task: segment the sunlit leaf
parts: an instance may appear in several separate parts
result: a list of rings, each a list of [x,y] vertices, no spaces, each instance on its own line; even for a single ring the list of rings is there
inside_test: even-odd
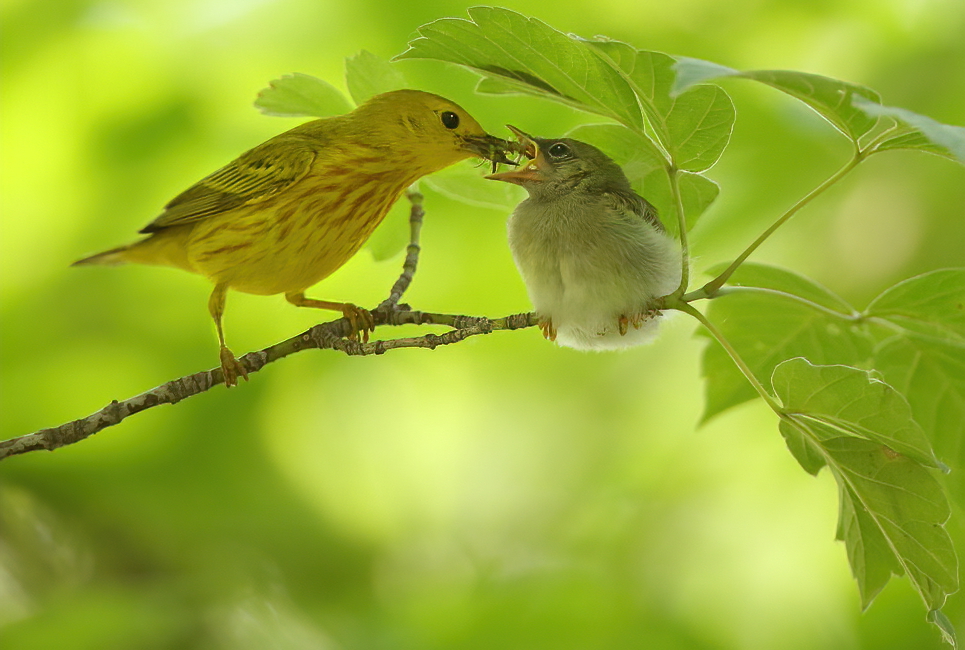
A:
[[[814,281],[793,271],[774,266],[751,262],[743,262],[730,277],[727,286],[755,287],[770,289],[794,295],[845,315],[851,315],[856,313],[853,307],[830,290]],[[728,266],[727,262],[708,269],[708,274],[715,275],[724,271]]]
[[[725,77],[742,75],[741,71],[712,62],[688,57],[677,57],[673,67],[675,78],[671,90],[671,95],[679,95],[694,86],[709,81]]]
[[[361,104],[372,96],[393,90],[406,88],[407,84],[403,75],[393,64],[363,49],[358,53],[345,59],[345,69],[346,85],[351,96],[357,104]]]
[[[719,186],[707,177],[697,174],[684,172],[678,175],[678,186],[684,209],[687,231],[691,230],[701,215],[716,199],[719,193]],[[668,175],[665,170],[655,170],[640,180],[631,179],[634,188],[657,208],[665,226],[670,233],[676,235],[679,231],[675,207]]]
[[[779,425],[779,430],[789,450],[805,471],[812,475],[817,475],[820,470],[827,465],[821,449],[813,442],[809,436],[804,434],[789,421],[782,420]],[[838,539],[843,539],[840,533]]]
[[[526,193],[517,186],[503,182],[485,180],[483,176],[490,170],[480,166],[478,162],[465,161],[424,178],[424,183],[433,190],[447,197],[470,205],[498,210],[507,212],[526,197]]]
[[[856,95],[853,99],[854,106],[872,118],[889,117],[914,129],[925,141],[924,143],[905,135],[894,138],[881,145],[877,149],[898,148],[918,149],[946,156],[965,165],[965,127],[944,124],[930,118],[899,107],[885,106]],[[898,147],[899,142],[903,145]]]
[[[590,143],[600,149],[620,165],[631,179],[642,178],[656,169],[666,169],[666,162],[660,149],[649,139],[623,126],[615,124],[587,124],[578,126],[567,133],[567,137]]]
[[[873,339],[849,317],[851,310],[827,290],[804,277],[785,270],[759,265],[747,265],[739,269],[733,279],[742,282],[753,282],[757,286],[737,290],[733,293],[713,300],[706,314],[717,326],[762,383],[766,384],[776,364],[794,357],[804,357],[821,364],[864,365],[871,358]],[[702,373],[706,380],[705,385],[706,404],[703,419],[708,419],[726,409],[754,398],[756,393],[719,345],[712,343],[705,349],[702,360]]]
[[[599,57],[581,40],[562,33],[540,21],[506,9],[490,7],[469,8],[470,19],[444,18],[418,27],[419,35],[397,59],[424,58],[446,61],[469,67],[517,87],[524,92],[534,92],[617,120],[636,127],[642,126],[642,119],[635,95],[621,75]]]
[[[955,157],[948,149],[933,142],[922,133],[918,131],[913,131],[909,132],[905,132],[885,140],[874,147],[874,151],[899,150],[915,150],[933,154],[955,161]]]
[[[816,419],[835,430],[876,442],[931,467],[943,467],[932,451],[930,443],[919,425],[912,418],[911,409],[906,399],[890,385],[872,376],[869,372],[843,365],[815,365],[804,359],[798,358],[783,362],[776,367],[771,381],[782,400],[784,411],[795,415],[795,420]]]
[[[736,113],[732,101],[724,90],[716,86],[698,86],[678,97],[667,118],[667,127],[669,134],[668,146],[674,163],[679,169],[696,172],[705,171],[716,163],[729,141],[735,120]]]
[[[587,41],[603,56],[624,74],[630,82],[658,139],[668,152],[677,168],[697,172],[706,170],[716,163],[729,141],[736,115],[733,105],[728,95],[719,86],[705,85],[692,88],[677,96],[670,95],[675,78],[673,57],[657,52],[638,50],[624,43],[613,41]]]
[[[667,54],[637,49],[626,43],[610,40],[590,40],[586,42],[626,75],[639,99],[646,115],[662,143],[667,139],[666,117],[674,106],[674,99],[671,94],[675,76],[673,68],[675,59]]]
[[[938,627],[944,642],[950,645],[953,649],[958,648],[956,631],[953,625],[947,616],[939,609],[931,609],[928,614],[928,621],[932,623]]]
[[[845,543],[849,562],[860,593],[863,608],[867,608],[880,591],[886,586],[892,575],[900,576],[904,574],[904,570],[896,555],[891,549],[884,533],[858,495],[841,474],[836,472],[835,476],[839,491],[839,512],[836,539]],[[851,441],[851,445],[870,446],[863,441]],[[868,454],[874,454],[876,450],[869,450]],[[833,458],[831,462],[835,464],[837,458]],[[830,444],[835,444],[840,441],[834,441]]]
[[[906,574],[930,611],[941,608],[948,594],[958,590],[957,558],[944,525],[950,515],[950,508],[940,485],[921,462],[934,467],[938,464],[902,396],[871,373],[847,366],[817,366],[797,357],[776,366],[772,379],[773,391],[782,402],[784,426],[793,427],[820,451],[838,483],[841,502],[837,536],[846,543],[851,566],[866,607],[893,574]]]
[[[869,88],[814,74],[794,71],[774,70],[740,71],[709,62],[682,56],[676,63],[677,78],[673,92],[679,94],[696,84],[723,77],[737,77],[753,80],[770,86],[794,97],[805,103],[845,135],[855,141],[873,128],[878,119],[853,105],[853,98],[859,96],[876,103],[880,101],[878,94]]]
[[[874,367],[881,372],[885,380],[903,394],[910,403],[914,417],[928,435],[940,458],[949,462],[957,469],[965,469],[965,344],[913,336],[895,336],[882,343],[874,350]]]
[[[325,117],[342,114],[351,111],[353,107],[343,94],[329,83],[310,75],[299,73],[295,73],[271,81],[269,87],[259,93],[254,105],[265,114],[279,116],[302,116]]]
[[[965,343],[965,269],[957,268],[932,271],[901,282],[885,291],[872,301],[864,313],[869,317],[882,319],[898,327],[927,336]]]

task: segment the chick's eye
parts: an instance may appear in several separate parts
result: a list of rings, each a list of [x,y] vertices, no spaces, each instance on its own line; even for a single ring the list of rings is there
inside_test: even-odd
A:
[[[551,146],[548,150],[549,155],[554,158],[562,158],[570,155],[570,150],[568,146],[562,143],[556,143]]]
[[[444,126],[448,129],[454,129],[458,127],[459,123],[459,116],[451,111],[446,111],[441,114],[441,120]]]

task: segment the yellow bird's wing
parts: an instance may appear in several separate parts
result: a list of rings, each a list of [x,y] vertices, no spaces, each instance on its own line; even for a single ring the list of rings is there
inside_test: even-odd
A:
[[[166,205],[164,212],[142,229],[140,233],[151,233],[174,226],[179,226],[224,213],[242,206],[257,203],[272,198],[296,183],[307,175],[317,155],[317,150],[301,139],[280,136],[252,149],[224,167],[206,177],[177,196]]]

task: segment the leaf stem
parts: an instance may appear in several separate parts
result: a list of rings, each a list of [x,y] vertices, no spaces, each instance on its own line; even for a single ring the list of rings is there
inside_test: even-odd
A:
[[[674,164],[667,169],[672,195],[674,202],[677,218],[681,248],[681,281],[673,296],[682,296],[687,290],[689,283],[689,246],[685,213],[681,194],[679,188],[678,178],[680,172]]]
[[[740,293],[762,293],[777,296],[800,303],[814,310],[833,317],[852,322],[862,322],[866,318],[864,314],[854,311],[847,313],[830,308],[798,295],[788,292],[765,287],[747,286],[734,286],[720,289],[713,297],[718,297]],[[686,300],[690,293],[682,299]]]
[[[742,253],[729,265],[727,269],[700,289],[687,296],[690,300],[713,297],[743,262],[781,226],[800,210],[843,178],[863,160],[866,154],[861,150],[856,148],[855,153],[848,163],[800,200],[783,214]]]
[[[698,310],[686,302],[676,302],[671,308],[684,312],[698,320],[711,334],[724,349],[728,355],[748,381],[770,408],[779,416],[784,417],[783,409],[764,387],[751,370],[736,350],[723,335],[717,327]]]

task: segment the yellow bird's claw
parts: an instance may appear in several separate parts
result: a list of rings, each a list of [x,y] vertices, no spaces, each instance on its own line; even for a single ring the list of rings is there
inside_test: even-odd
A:
[[[350,303],[344,303],[342,310],[343,316],[350,322],[350,330],[349,338],[353,340],[359,340],[360,333],[364,343],[369,341],[369,331],[374,332],[375,326],[374,318],[371,312],[365,309],[356,306]]]
[[[248,382],[248,373],[244,366],[238,361],[230,350],[226,347],[221,347],[220,354],[221,364],[225,385],[229,388],[237,385],[237,379],[240,374]]]
[[[545,339],[552,341],[555,341],[557,337],[557,332],[550,318],[545,320],[541,320],[537,323]]]

